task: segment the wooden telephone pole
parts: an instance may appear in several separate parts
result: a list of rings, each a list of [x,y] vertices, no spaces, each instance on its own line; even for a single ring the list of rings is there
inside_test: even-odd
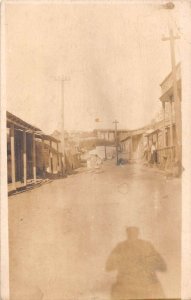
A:
[[[116,120],[112,122],[115,124],[115,138],[116,152],[116,163],[118,166],[118,146],[117,131],[117,124],[120,123]]]
[[[61,77],[57,79],[61,84],[61,148],[63,156],[62,158],[63,168],[63,174],[64,172],[65,174],[64,169],[66,169],[65,154],[65,118],[64,114],[65,110],[65,99],[64,95],[65,89],[64,91],[65,85],[65,83],[68,81],[70,81],[70,78],[65,76],[61,76]]]

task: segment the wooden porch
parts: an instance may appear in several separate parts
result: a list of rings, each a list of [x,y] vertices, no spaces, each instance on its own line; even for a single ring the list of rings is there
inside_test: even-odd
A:
[[[11,194],[13,191],[25,189],[31,186],[42,184],[42,180],[44,180],[48,177],[46,173],[53,174],[63,174],[62,154],[59,150],[59,145],[60,141],[51,136],[45,134],[38,128],[26,122],[12,114],[7,111],[7,153],[8,175],[8,190]],[[47,154],[48,158],[48,171],[47,166],[45,159],[45,154],[46,150],[48,150]],[[40,153],[37,145],[40,141],[42,151]],[[39,155],[40,157],[41,164],[39,164]],[[55,146],[53,148],[53,142]]]

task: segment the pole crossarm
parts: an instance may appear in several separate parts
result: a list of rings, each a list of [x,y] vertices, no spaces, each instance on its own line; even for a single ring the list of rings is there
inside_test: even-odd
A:
[[[70,81],[71,80],[70,77],[62,75],[62,76],[55,77],[55,80],[58,81]]]
[[[162,41],[167,41],[171,40],[171,37],[162,37]],[[172,38],[176,40],[176,39],[180,39],[180,36],[174,36],[173,34]]]

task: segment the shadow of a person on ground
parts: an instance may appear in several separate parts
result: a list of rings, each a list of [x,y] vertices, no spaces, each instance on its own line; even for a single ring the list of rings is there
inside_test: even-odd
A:
[[[139,229],[136,227],[127,227],[127,240],[120,243],[115,247],[109,256],[106,265],[106,271],[118,271],[116,282],[112,285],[111,292],[111,299],[115,300],[124,299],[122,300],[131,299],[164,299],[165,297],[162,287],[157,277],[156,271],[165,272],[166,270],[166,264],[164,260],[161,256],[155,249],[151,243],[147,241],[139,239]]]

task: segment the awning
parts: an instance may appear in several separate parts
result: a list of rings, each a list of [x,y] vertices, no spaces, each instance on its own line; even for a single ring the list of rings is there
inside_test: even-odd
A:
[[[151,130],[147,130],[145,133],[145,136],[149,136],[150,135],[155,134],[161,131],[160,129],[149,129]]]
[[[36,137],[43,138],[46,140],[48,140],[56,143],[60,143],[60,140],[57,139],[52,136],[44,134],[39,128],[28,123],[18,117],[7,111],[7,124],[9,125],[13,124],[19,130],[27,132],[25,133],[30,133],[35,134]]]
[[[32,132],[39,131],[37,132],[41,131],[38,127],[34,126],[33,125],[26,122],[18,117],[7,111],[6,115],[7,117],[7,124],[10,125],[12,124],[18,127],[19,128],[27,130],[31,130]]]
[[[131,135],[129,135],[129,136],[121,140],[120,141],[120,142],[124,142],[128,140],[130,137],[131,139]]]

